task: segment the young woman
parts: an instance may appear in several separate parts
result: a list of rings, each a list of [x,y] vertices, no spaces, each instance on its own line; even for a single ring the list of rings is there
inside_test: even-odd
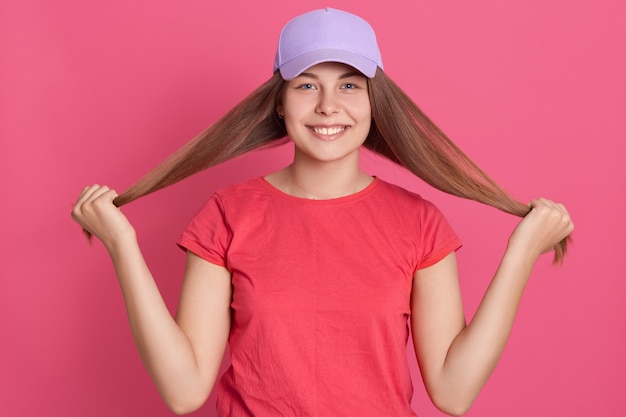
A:
[[[412,389],[405,351],[410,328],[425,386],[434,404],[448,414],[459,415],[468,410],[496,365],[506,343],[522,293],[537,257],[555,248],[560,261],[573,226],[564,206],[541,198],[524,205],[513,200],[463,154],[385,74],[374,33],[368,23],[353,14],[324,8],[296,17],[281,30],[273,77],[206,131],[121,195],[105,186],[94,185],[83,189],[71,214],[87,232],[102,240],[111,257],[121,286],[131,327],[142,359],[169,408],[180,414],[200,408],[214,387],[227,342],[230,346],[232,364],[216,387],[220,416],[415,416],[410,407]],[[280,171],[217,191],[192,221],[177,243],[188,252],[178,313],[172,318],[144,261],[132,226],[117,207],[244,152],[284,141],[286,136],[295,144],[294,162]],[[362,145],[400,164],[443,191],[479,201],[524,217],[511,235],[503,259],[470,325],[465,322],[454,255],[461,243],[437,208],[418,196],[360,171],[357,158]]]

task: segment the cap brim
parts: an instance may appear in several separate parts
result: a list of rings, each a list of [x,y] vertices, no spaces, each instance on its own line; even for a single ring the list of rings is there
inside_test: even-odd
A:
[[[288,81],[296,77],[309,68],[315,65],[325,62],[336,62],[345,64],[353,67],[369,78],[373,78],[376,75],[377,63],[371,59],[349,51],[333,49],[320,49],[306,52],[285,63],[279,68],[282,78]]]

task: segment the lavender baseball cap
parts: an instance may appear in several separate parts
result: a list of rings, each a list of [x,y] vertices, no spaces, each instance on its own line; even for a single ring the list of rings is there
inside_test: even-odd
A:
[[[375,33],[369,23],[354,14],[331,8],[326,8],[312,11],[295,17],[284,26],[279,36],[278,47],[274,64],[274,72],[279,70],[284,80],[291,80],[311,66],[324,62],[338,62],[352,66],[369,78],[374,78],[377,67],[383,68],[381,56],[377,43]]]

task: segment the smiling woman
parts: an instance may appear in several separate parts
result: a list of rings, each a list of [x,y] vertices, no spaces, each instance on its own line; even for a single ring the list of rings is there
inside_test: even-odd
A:
[[[189,412],[201,406],[215,385],[226,343],[230,345],[231,365],[217,385],[217,408],[221,416],[249,416],[304,415],[415,416],[411,406],[412,387],[405,354],[410,322],[415,350],[428,394],[436,406],[451,415],[463,414],[471,405],[495,367],[506,343],[523,290],[538,257],[561,243],[558,260],[573,226],[564,206],[542,198],[525,205],[514,200],[467,158],[385,74],[374,31],[362,18],[336,9],[321,9],[300,15],[287,23],[280,35],[273,76],[212,126],[121,195],[103,185],[84,188],[73,210],[74,220],[104,243],[114,263],[138,350],[164,400],[177,413]],[[277,172],[217,191],[190,223],[177,242],[188,254],[177,318],[171,317],[142,255],[132,226],[117,207],[202,170],[257,148],[281,143],[288,139],[296,145],[293,163]],[[513,231],[500,265],[472,322],[466,325],[454,253],[462,244],[439,210],[421,197],[363,172],[357,162],[362,145],[405,167],[440,190],[488,204],[524,218]]]
[[[365,141],[369,133],[371,124],[371,109],[369,99],[367,77],[346,64],[329,62],[315,65],[288,82],[284,91],[282,102],[277,106],[278,116],[283,117],[288,136],[295,145],[294,163],[287,169],[266,178],[277,187],[286,192],[305,197],[315,195],[319,198],[337,197],[353,193],[370,182],[371,178],[365,174],[353,169],[358,166],[359,149]],[[324,184],[316,173],[311,177],[310,172],[324,172],[324,176],[331,174],[331,170],[335,171],[332,177],[336,180],[329,184]],[[357,180],[354,173],[361,177],[368,177]],[[341,179],[346,175],[345,184]]]

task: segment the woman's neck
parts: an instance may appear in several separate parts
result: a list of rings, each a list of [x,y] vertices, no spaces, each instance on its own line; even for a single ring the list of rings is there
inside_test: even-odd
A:
[[[286,194],[301,198],[320,200],[339,198],[359,192],[368,186],[374,179],[360,169],[357,164],[334,163],[301,161],[295,160],[292,164],[283,169],[265,177],[268,182]]]

